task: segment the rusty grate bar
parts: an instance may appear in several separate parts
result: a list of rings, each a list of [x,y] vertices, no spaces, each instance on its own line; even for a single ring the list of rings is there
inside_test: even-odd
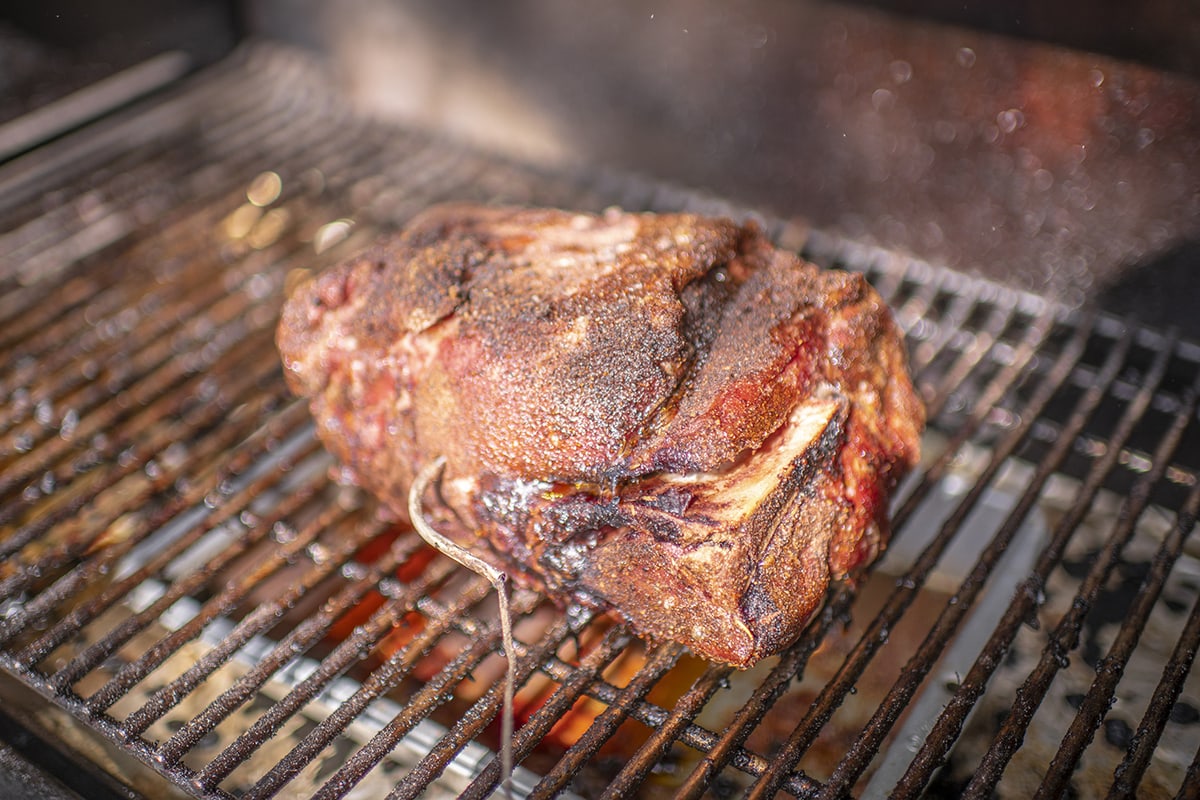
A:
[[[205,603],[190,621],[153,645],[141,656],[124,666],[100,688],[84,700],[86,709],[94,715],[106,710],[187,642],[198,637],[203,629],[218,616],[227,614],[237,606],[260,580],[264,580],[311,545],[320,533],[347,514],[343,509],[333,505],[326,508],[267,558],[256,562],[254,569],[236,582],[227,583],[221,591]],[[134,624],[142,625],[159,616],[179,598],[193,591],[213,574],[221,571],[247,549],[261,541],[293,509],[282,506],[271,518],[260,520],[235,545],[228,547],[217,557],[187,578],[172,583],[167,592],[143,611],[129,618],[131,623],[92,646],[103,655],[116,650],[115,642],[130,634]],[[348,538],[339,544],[344,558],[364,544],[364,540]],[[63,681],[57,672],[51,679],[57,684]],[[303,497],[310,493],[301,491],[290,497]],[[90,648],[82,658],[90,654]]]
[[[1163,677],[1157,685],[1148,708],[1137,730],[1133,743],[1114,773],[1114,779],[1107,800],[1135,797],[1137,788],[1147,769],[1174,705],[1179,697],[1200,645],[1200,597],[1198,597],[1189,614],[1188,621],[1163,671]],[[1193,762],[1184,781],[1184,787],[1195,786],[1194,777],[1197,762]]]
[[[97,666],[123,644],[154,621],[176,600],[207,582],[211,576],[199,570],[181,580],[174,582],[162,598],[140,613],[128,617],[112,631],[56,671],[50,678],[52,684],[63,692]],[[30,645],[18,655],[18,662],[32,667],[43,653],[48,653],[57,640],[61,640],[71,632],[71,627],[59,624],[47,635]],[[222,554],[219,561],[213,564],[214,570],[218,570],[244,550],[266,535],[267,531],[261,528],[251,528],[248,536]],[[245,506],[237,500],[246,500],[271,484],[273,476],[268,476],[258,482],[253,483],[237,497],[231,498],[227,505],[230,515]],[[316,491],[317,487],[313,486],[306,491],[302,490],[291,495],[289,501],[297,505]],[[214,528],[206,525],[198,527],[202,534],[211,532]],[[281,510],[286,513],[293,509],[286,502]],[[89,708],[94,713],[100,709],[89,703]]]
[[[1176,800],[1197,800],[1200,796],[1200,751],[1198,751],[1196,757],[1188,768],[1186,776],[1180,789],[1176,796]]]
[[[381,533],[381,525],[366,525],[353,519],[351,514],[345,513],[340,518],[327,521],[318,516],[319,528],[351,527],[355,534],[340,538],[330,557],[311,564],[299,578],[289,583],[283,594],[257,606],[222,639],[219,645],[210,650],[184,674],[159,690],[145,703],[123,721],[122,728],[129,737],[142,734],[215,670],[255,636],[265,634],[290,607],[332,574],[354,553]],[[276,521],[271,527],[277,538],[289,539],[281,553],[285,557],[298,554],[301,547],[309,547],[314,537],[301,532],[295,534]],[[410,538],[402,540],[404,546],[392,548],[390,558],[383,562],[395,566],[397,557],[406,558],[418,547]],[[383,579],[382,573],[375,580]]]
[[[100,168],[125,154],[153,151],[162,144],[175,145],[211,121],[228,117],[228,109],[237,108],[237,95],[265,90],[261,102],[276,118],[294,116],[300,103],[316,117],[337,109],[337,104],[304,89],[304,67],[255,48],[246,48],[237,57],[214,65],[201,74],[184,80],[176,89],[91,126],[85,136],[69,136],[2,165],[0,177],[7,189],[0,201],[0,223],[6,231],[12,223],[9,214],[23,215],[32,211],[30,201],[60,186],[63,174],[79,175]],[[281,82],[294,84],[294,91],[279,92]]]
[[[1078,643],[1083,617],[1094,604],[1101,585],[1116,564],[1121,552],[1132,534],[1137,519],[1148,504],[1152,488],[1161,479],[1186,427],[1191,421],[1196,409],[1198,384],[1189,394],[1184,406],[1154,455],[1152,467],[1137,483],[1127,502],[1122,507],[1117,526],[1102,552],[1093,565],[1068,614],[1062,619],[1050,638],[1037,667],[1018,691],[1012,713],[1002,727],[999,735],[982,762],[974,780],[967,787],[967,797],[983,797],[990,793],[1012,754],[1019,746],[1033,713],[1041,702],[1056,671],[1063,667],[1068,656]],[[1173,343],[1163,351],[1168,357],[1173,349]]]
[[[632,637],[623,627],[615,626],[607,631],[603,640],[587,654],[547,701],[517,733],[514,743],[514,760],[518,763],[531,752],[533,748],[584,694],[586,687],[599,679],[603,669],[612,663],[630,643]],[[480,800],[491,795],[499,783],[501,775],[500,761],[494,758],[462,795],[464,800]],[[329,784],[335,793],[331,797],[342,797],[349,788],[331,779]]]
[[[994,450],[988,465],[914,565],[897,582],[897,588],[871,623],[847,658],[842,670],[827,686],[773,761],[771,770],[762,776],[748,796],[753,798],[772,797],[782,780],[813,742],[818,732],[860,677],[881,644],[887,641],[889,629],[897,623],[918,587],[922,586],[950,541],[960,533],[964,523],[1001,467],[1028,434],[1033,423],[1081,357],[1089,329],[1081,326],[1052,369],[1046,374],[1022,415],[1023,424],[1013,429]],[[874,741],[865,740],[852,748],[824,788],[822,794],[845,791],[877,751],[879,741],[894,720],[867,726]],[[911,698],[941,647],[929,649],[923,669],[915,668],[911,660],[896,687],[905,696],[901,704]],[[974,591],[961,592],[947,619],[949,630],[942,635],[943,642],[949,638],[974,598]],[[990,569],[984,565],[976,586],[981,586]],[[1022,513],[1010,527],[1008,537],[1015,535]],[[1008,542],[1001,539],[994,556],[996,560]],[[1120,362],[1113,358],[1113,373]],[[1043,469],[1048,474],[1053,468]],[[1032,503],[1032,492],[1027,495]]]
[[[375,698],[383,694],[404,678],[415,664],[415,657],[422,655],[430,645],[453,625],[453,621],[487,597],[487,588],[477,582],[456,604],[434,616],[425,633],[418,637],[389,662],[389,668],[376,670],[357,692],[333,714],[327,718],[251,789],[247,796],[260,798],[271,796],[302,769]],[[528,600],[518,606],[518,613],[528,613],[533,607]],[[494,640],[480,636],[491,643],[489,651],[495,647]],[[418,598],[414,597],[408,605],[415,607]],[[433,703],[441,699],[433,697]]]
[[[488,587],[477,582],[417,637],[370,676],[353,696],[339,706],[333,714],[326,718],[254,787],[253,791],[264,797],[272,794],[296,775],[355,719],[374,700],[393,688],[410,673],[418,658],[426,654],[430,646],[451,627],[451,618],[462,614],[486,598]],[[346,780],[346,764],[339,773],[342,781]],[[416,606],[416,598],[410,604]],[[330,782],[337,780],[337,775]]]
[[[194,777],[196,784],[205,788],[213,788],[239,765],[270,736],[277,732],[286,720],[296,713],[334,678],[363,656],[366,650],[407,613],[417,608],[418,600],[454,573],[451,565],[443,561],[436,567],[428,570],[399,596],[390,600],[377,610],[366,623],[360,626],[331,653],[322,660],[318,669],[261,717],[243,734]],[[486,593],[481,586],[477,595],[467,594],[461,605],[440,616],[428,630],[440,632],[446,630],[454,613],[465,613],[469,605],[481,601]]]
[[[652,769],[660,763],[673,743],[681,738],[684,730],[695,718],[714,694],[726,684],[732,668],[722,665],[712,665],[677,703],[666,721],[656,729],[650,738],[625,765],[605,792],[604,797],[617,798],[626,796],[644,782]]]
[[[920,480],[893,516],[893,523],[898,531],[947,469],[960,447],[973,437],[991,409],[1023,375],[1022,368],[1048,334],[1052,324],[1052,319],[1044,318],[1040,323],[1029,328],[1020,351],[1007,368],[997,374],[976,405],[974,414],[937,461],[922,474]],[[914,570],[914,575],[893,593],[889,617],[879,616],[872,623],[874,635],[864,635],[854,656],[849,659],[850,670],[842,673],[839,684],[830,684],[810,709],[798,730],[810,731],[810,738],[826,722],[836,706],[849,691],[881,641],[879,633],[904,612],[924,577]],[[721,743],[692,773],[682,786],[679,796],[693,798],[703,793],[728,756],[737,748],[762,717],[791,675],[782,674],[766,682],[747,706],[737,723],[726,730]],[[976,346],[962,352],[950,374],[954,379],[945,382],[937,397],[943,402],[960,378],[981,362],[1011,318],[1010,310],[992,314],[991,326],[977,341]],[[819,618],[827,623],[806,633],[801,642],[811,637],[818,641],[825,636],[835,616],[826,615]],[[942,539],[941,546],[931,550],[922,571],[927,572],[949,539],[948,535]],[[795,791],[810,792],[817,788],[803,776],[796,776],[801,783],[792,787]],[[800,663],[788,666],[802,671],[804,664]],[[845,597],[846,604],[853,598]]]
[[[471,645],[460,652],[407,701],[403,709],[342,765],[320,790],[321,795],[340,796],[348,792],[395,747],[398,742],[445,699],[445,693],[468,676],[481,661],[495,651],[501,635],[499,628],[493,625],[486,628],[470,626],[474,635]],[[294,766],[273,780],[271,785],[276,786],[296,773],[319,749],[316,745],[332,738],[338,730],[344,728],[371,698],[402,678],[438,637],[462,621],[462,614],[486,598],[491,588],[485,580],[477,579],[452,606],[439,608],[434,615],[435,622],[426,633],[412,642],[389,661],[384,673],[373,679],[375,685],[355,695],[347,712],[336,712],[294,751]],[[531,611],[530,595],[515,597],[514,610],[520,615]]]
[[[44,619],[52,609],[76,594],[90,582],[99,578],[112,566],[114,557],[129,550],[135,540],[131,535],[128,546],[113,550],[105,557],[92,558],[78,565],[38,596],[7,617],[0,625],[0,644],[8,641],[33,621]],[[27,651],[22,663],[29,663],[42,657],[87,621],[124,595],[150,572],[144,567],[121,583],[122,589],[110,589],[97,599],[76,607],[54,627],[54,631],[42,634],[46,644],[40,655],[35,655],[33,650]],[[160,568],[203,534],[203,528],[191,536],[186,536],[165,551],[158,561],[152,562],[155,569]],[[252,402],[250,409],[259,410],[259,404]],[[205,420],[204,430],[212,422]],[[259,397],[270,397],[259,392]]]
[[[284,402],[280,392],[263,391],[262,374],[249,371],[251,381],[235,381],[213,393],[203,380],[191,380],[181,387],[180,403],[158,402],[131,420],[131,429],[149,432],[149,438],[137,443],[110,435],[50,474],[59,491],[45,495],[41,492],[6,506],[14,518],[23,514],[27,521],[3,546],[5,557],[58,527],[53,540],[66,541],[90,539],[89,528],[101,523],[101,511],[93,507],[88,519],[77,516],[86,507],[101,504],[107,492],[159,492],[181,476],[177,443],[186,443],[188,435],[208,434],[188,451],[197,459],[225,450],[248,431],[235,425],[239,420],[253,426],[253,420],[229,419],[221,415],[221,403],[249,397],[245,417],[253,410],[268,411]],[[154,425],[163,409],[175,418],[164,425]],[[113,524],[120,516],[120,509],[112,511],[105,524]],[[145,471],[157,455],[158,460],[146,475]]]
[[[534,800],[552,797],[562,790],[570,779],[580,768],[583,762],[595,754],[603,743],[615,733],[618,727],[630,714],[634,703],[642,699],[673,665],[683,652],[679,645],[669,644],[660,646],[649,657],[646,664],[620,693],[580,739],[568,751],[530,794]]]
[[[37,476],[55,468],[65,469],[64,460],[71,453],[76,437],[81,441],[101,436],[107,450],[124,444],[146,424],[147,417],[162,419],[164,397],[173,399],[181,384],[196,383],[199,371],[210,365],[205,363],[236,344],[241,336],[258,334],[254,345],[269,347],[268,321],[258,316],[244,317],[250,306],[231,295],[215,319],[229,323],[223,337],[205,343],[203,334],[197,334],[191,342],[208,349],[201,358],[179,358],[166,339],[162,347],[149,348],[145,359],[131,359],[135,384],[127,387],[129,404],[105,401],[112,399],[94,395],[78,412],[72,408],[63,412],[65,420],[56,427],[50,419],[46,425],[35,419],[30,431],[16,433],[17,450],[29,450],[9,465],[6,476],[0,479],[0,492],[9,497]],[[4,521],[9,521],[21,506],[12,506]],[[160,405],[151,411],[140,410],[155,402]],[[31,494],[21,489],[24,496]]]
[[[197,290],[220,290],[224,281],[212,281],[213,274],[222,270],[210,261],[216,254],[211,238],[197,234],[220,224],[221,209],[236,207],[239,197],[218,184],[205,190],[211,179],[188,179],[201,166],[196,163],[182,179],[190,200],[155,222],[162,227],[162,235],[151,242],[139,241],[127,244],[120,239],[93,258],[54,265],[53,271],[69,269],[74,305],[62,306],[63,299],[52,281],[40,281],[7,293],[13,302],[16,324],[6,325],[7,347],[20,345],[28,357],[14,374],[4,376],[5,386],[20,387],[35,363],[39,374],[70,364],[86,354],[94,360],[93,349],[118,333],[143,340],[161,333],[129,329],[127,321],[133,303],[141,325],[180,323],[188,318],[185,307],[173,314],[163,303],[198,300],[189,296]],[[273,142],[279,131],[263,131],[268,141],[274,144],[281,160],[274,165],[287,177],[289,167],[298,174],[307,168],[323,139],[331,155],[337,152],[322,135],[332,131],[332,124],[327,130],[317,126],[305,136],[294,136]],[[128,259],[150,264],[166,280],[135,298],[127,278]],[[261,154],[230,158],[230,170],[242,175],[263,161]],[[153,197],[134,196],[113,198],[113,204],[149,203]],[[285,201],[296,194],[296,181],[288,181],[276,202]],[[185,262],[178,271],[155,264],[165,251],[168,263]],[[24,263],[25,259],[17,252],[3,256]]]
[[[1107,475],[1117,463],[1121,443],[1127,440],[1148,407],[1154,392],[1165,373],[1172,349],[1167,346],[1159,352],[1139,393],[1126,409],[1112,436],[1112,445],[1093,466],[1070,511],[1060,522],[1029,580],[1015,592],[1014,598],[985,648],[959,686],[895,790],[898,797],[915,797],[956,739],[967,714],[984,691],[988,677],[996,669],[1020,627],[1039,604],[1049,572],[1060,562],[1069,538],[1081,521]]]
[[[453,756],[499,714],[503,695],[502,685],[498,681],[463,717],[450,731],[409,773],[388,795],[388,800],[412,800],[420,795],[443,771]],[[516,676],[517,687],[523,685],[540,663],[556,650],[571,633],[571,621],[564,616],[560,616],[535,646],[527,648],[525,657],[518,657]],[[537,789],[530,795],[537,796]],[[597,729],[594,725],[589,732]]]
[[[1,217],[4,233],[0,235],[0,255],[6,263],[19,264],[21,257],[35,254],[49,242],[62,241],[101,221],[102,210],[129,208],[133,203],[153,201],[157,194],[170,193],[185,197],[214,183],[210,176],[214,163],[236,170],[250,168],[245,159],[262,158],[259,150],[252,146],[256,140],[277,141],[280,146],[287,146],[286,138],[271,124],[278,112],[269,101],[271,97],[270,82],[253,81],[231,99],[221,117],[199,120],[194,136],[208,144],[209,149],[180,148],[169,137],[161,137],[143,149],[124,151],[115,159],[94,164],[92,173],[82,178],[79,184],[90,204],[81,215],[76,197],[68,196],[59,205],[48,208],[39,203],[13,207]],[[294,131],[292,139],[310,139],[309,131]],[[315,134],[323,125],[319,123],[312,127]]]
[[[27,589],[36,581],[93,549],[102,551],[101,558],[114,556],[121,547],[131,547],[137,539],[152,531],[158,518],[169,519],[176,512],[203,499],[210,489],[201,490],[185,482],[184,490],[155,514],[128,515],[129,508],[119,504],[119,500],[129,498],[136,502],[143,501],[172,487],[179,488],[180,468],[151,471],[154,475],[146,475],[145,471],[129,474],[113,481],[104,494],[97,493],[94,504],[85,514],[68,519],[53,529],[36,523],[19,530],[12,538],[19,541],[22,547],[28,543],[53,545],[29,554],[17,553],[23,558],[10,560],[9,565],[14,571],[0,583],[0,599],[7,598]],[[229,425],[228,437],[215,435],[207,446],[196,448],[197,465],[205,465],[204,458],[219,459],[240,430],[243,436],[253,430],[254,420],[240,419],[247,429]],[[223,472],[237,475],[236,460]],[[47,541],[39,542],[34,537],[42,534]]]
[[[187,751],[261,687],[273,673],[280,669],[300,652],[304,652],[327,634],[337,618],[359,603],[370,590],[412,556],[423,545],[415,537],[406,536],[394,543],[385,555],[365,569],[358,578],[325,603],[317,614],[312,615],[291,631],[251,670],[182,727],[161,747],[160,754],[163,765],[174,768]],[[225,661],[255,633],[258,626],[245,619],[223,642],[174,683],[162,689],[165,701],[151,702],[125,720],[124,728],[132,735],[142,733],[154,718],[164,713],[171,700],[190,690]],[[381,531],[377,523],[362,539],[368,540]],[[360,571],[355,566],[352,575]]]
[[[878,750],[882,740],[898,718],[978,597],[985,582],[1012,541],[1052,474],[1060,468],[1072,445],[1114,379],[1128,352],[1128,343],[1127,339],[1113,348],[1100,374],[1087,393],[1081,396],[1054,450],[1038,464],[1037,470],[1011,512],[983,551],[972,571],[948,601],[946,607],[917,651],[904,668],[903,679],[893,686],[829,783],[853,784]],[[1051,371],[1039,397],[1029,403],[1030,418],[1046,404],[1065,378],[1063,371],[1073,369],[1082,354],[1084,341],[1077,337],[1072,347],[1065,350],[1057,368]],[[956,529],[966,519],[964,514],[957,512],[943,525],[943,531]],[[1010,454],[1016,446],[1001,447],[1000,451]],[[1029,426],[1021,426],[1021,437],[1028,435]]]
[[[1200,483],[1192,490],[1171,531],[1155,555],[1151,571],[1147,576],[1127,617],[1121,627],[1117,638],[1097,669],[1097,677],[1087,692],[1064,740],[1035,796],[1035,800],[1043,800],[1060,796],[1065,792],[1071,775],[1113,700],[1118,683],[1164,586],[1167,574],[1181,553],[1184,541],[1194,527],[1200,506]]]

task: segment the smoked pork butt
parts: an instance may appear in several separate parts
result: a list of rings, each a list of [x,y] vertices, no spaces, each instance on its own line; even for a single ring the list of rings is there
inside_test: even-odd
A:
[[[888,498],[902,474],[916,463],[925,414],[908,375],[904,345],[887,306],[860,275],[820,269],[772,245],[755,225],[687,214],[578,213],[554,210],[449,205],[432,208],[370,249],[303,282],[285,304],[277,336],[288,383],[309,400],[319,436],[344,467],[343,472],[404,517],[410,485],[422,467],[444,456],[445,470],[424,500],[428,521],[444,535],[518,580],[559,600],[612,610],[649,638],[680,642],[707,658],[744,667],[791,644],[821,602],[829,583],[869,563],[886,543]]]

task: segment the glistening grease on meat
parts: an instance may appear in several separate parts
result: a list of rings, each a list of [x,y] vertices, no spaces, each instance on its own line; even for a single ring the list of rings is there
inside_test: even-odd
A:
[[[860,275],[822,270],[772,246],[756,226],[686,214],[571,213],[567,211],[447,205],[428,210],[402,231],[300,285],[284,308],[277,339],[291,388],[309,398],[320,437],[356,481],[404,515],[410,486],[421,468],[441,456],[446,464],[428,515],[437,531],[523,583],[563,600],[611,609],[648,637],[677,641],[708,658],[744,667],[789,645],[818,607],[829,583],[872,561],[887,539],[887,501],[900,476],[916,462],[924,412],[909,380],[902,340],[884,303]]]

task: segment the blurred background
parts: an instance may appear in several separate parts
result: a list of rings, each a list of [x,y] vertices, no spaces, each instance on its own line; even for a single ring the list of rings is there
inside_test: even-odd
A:
[[[1171,320],[1200,336],[1194,273],[1200,258],[1200,5],[1172,0],[997,4],[943,0],[887,0],[859,3],[747,0],[737,2],[525,0],[510,3],[280,0],[137,0],[103,5],[73,1],[7,3],[0,16],[0,121],[9,120],[163,52],[183,51],[190,70],[215,61],[248,38],[271,38],[308,50],[330,70],[349,99],[365,112],[428,128],[555,168],[615,167],[700,188],[779,214],[1075,303],[1094,297],[1114,311],[1135,310],[1152,321]]]

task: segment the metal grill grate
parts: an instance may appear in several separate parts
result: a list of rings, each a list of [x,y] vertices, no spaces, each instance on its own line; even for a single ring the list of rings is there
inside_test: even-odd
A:
[[[717,199],[602,171],[569,175],[542,171],[350,116],[302,58],[262,46],[248,49],[176,91],[0,167],[0,392],[0,709],[49,741],[83,754],[151,797],[170,791],[210,797],[488,795],[495,789],[500,633],[486,582],[456,568],[380,516],[370,500],[334,483],[303,406],[286,394],[271,337],[280,302],[296,271],[335,261],[435,200],[456,199],[748,214]],[[887,252],[762,218],[776,238],[822,264],[864,271],[897,311],[931,415],[924,464],[899,495],[894,547],[856,591],[840,585],[794,648],[744,673],[700,662],[675,645],[644,645],[607,617],[566,615],[528,592],[516,595],[518,675],[517,790],[530,796],[776,795],[1011,796],[1195,796],[1200,742],[1200,682],[1190,670],[1200,636],[1200,545],[1190,538],[1200,503],[1200,438],[1196,417],[1200,346],[1103,313],[1087,314]]]

